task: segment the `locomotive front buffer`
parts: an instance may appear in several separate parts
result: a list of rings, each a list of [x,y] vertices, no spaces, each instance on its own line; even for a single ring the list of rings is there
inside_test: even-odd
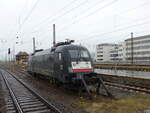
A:
[[[88,74],[81,72],[77,73],[76,74],[76,78],[73,79],[74,84],[75,83],[79,83],[80,87],[79,86],[79,90],[85,89],[89,96],[91,97],[91,93],[94,91],[96,91],[96,94],[99,95],[101,94],[101,95],[106,95],[110,97],[114,97],[113,96],[109,91],[105,85],[102,79],[103,78],[96,76],[99,74],[95,73],[86,73]],[[100,93],[104,93],[102,94]]]

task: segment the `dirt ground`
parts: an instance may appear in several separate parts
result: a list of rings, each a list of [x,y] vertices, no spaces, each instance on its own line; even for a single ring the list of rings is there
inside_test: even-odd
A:
[[[50,84],[48,80],[45,80],[38,77],[39,78],[32,77],[26,73],[26,75],[20,74],[17,75],[22,78],[36,89],[40,93],[46,98],[49,99],[49,100],[60,108],[66,109],[64,110],[76,113],[143,113],[144,110],[150,109],[150,97],[145,95],[140,95],[132,92],[128,92],[116,89],[110,88],[108,86],[108,88],[111,92],[116,98],[117,99],[113,99],[108,97],[103,96],[99,96],[93,95],[93,99],[91,101],[88,97],[87,99],[87,95],[83,95],[81,98],[76,91],[70,91],[62,87],[58,87],[54,85]]]
[[[30,75],[25,72],[21,73],[14,71],[17,75],[19,77],[27,83],[32,87],[45,98],[49,100],[52,104],[56,105],[64,113],[145,113],[142,111],[147,110],[149,110],[150,108],[150,96],[146,95],[137,94],[132,92],[129,92],[121,90],[108,87],[109,91],[115,96],[115,99],[104,96],[99,96],[93,95],[93,99],[89,99],[86,94],[79,96],[77,92],[75,91],[71,91],[62,87],[57,87],[56,85],[50,84],[49,80],[42,79],[38,77],[34,77]]]

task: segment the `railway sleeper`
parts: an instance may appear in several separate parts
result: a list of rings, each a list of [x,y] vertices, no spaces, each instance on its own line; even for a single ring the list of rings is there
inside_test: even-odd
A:
[[[47,106],[39,106],[41,107],[28,108],[24,108],[23,111],[25,112],[29,112],[34,111],[39,112],[39,110],[48,110]]]

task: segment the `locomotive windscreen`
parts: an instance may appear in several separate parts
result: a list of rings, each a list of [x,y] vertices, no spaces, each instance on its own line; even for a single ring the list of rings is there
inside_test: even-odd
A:
[[[72,72],[89,72],[93,71],[91,63],[91,59],[88,51],[84,49],[78,49],[74,50],[69,50],[69,53],[71,58],[71,62]]]
[[[88,51],[84,50],[69,50],[69,53],[72,59],[83,58],[89,58],[89,56]]]

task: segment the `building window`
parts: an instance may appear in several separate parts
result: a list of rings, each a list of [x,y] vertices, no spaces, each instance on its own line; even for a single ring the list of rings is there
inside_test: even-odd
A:
[[[150,54],[150,51],[144,51],[140,52],[133,52],[134,55],[141,55]],[[131,55],[133,53],[129,52],[127,53],[125,54],[127,55]]]
[[[97,55],[97,57],[103,57],[103,55]]]
[[[96,59],[102,61],[104,59]]]
[[[141,41],[133,41],[133,44],[143,44],[150,43],[150,40],[145,40]],[[131,45],[131,42],[126,42],[126,45]]]
[[[103,53],[103,51],[99,51],[96,53]]]

